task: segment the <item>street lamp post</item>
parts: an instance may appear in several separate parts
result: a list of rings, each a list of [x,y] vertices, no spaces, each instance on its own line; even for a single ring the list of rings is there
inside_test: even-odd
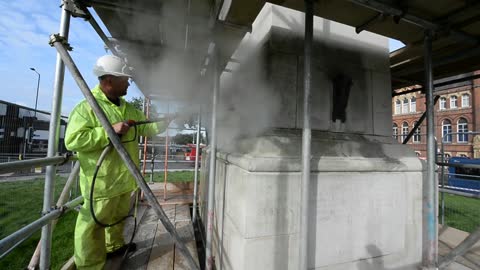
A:
[[[36,95],[35,106],[34,113],[34,117],[36,117],[37,110],[38,98],[39,90],[40,78],[41,76],[39,72],[34,68],[30,68],[30,70],[34,71],[38,76],[37,84]]]
[[[24,157],[26,154],[27,143],[29,146],[29,151],[31,151],[31,145],[33,142],[32,137],[33,139],[34,131],[34,123],[36,119],[38,101],[39,89],[40,80],[41,76],[40,74],[35,68],[31,67],[30,70],[34,71],[38,76],[37,82],[36,95],[34,111],[34,117],[30,123],[30,127],[28,129],[28,133],[26,130],[25,135],[25,136]],[[27,137],[28,134],[28,139]]]

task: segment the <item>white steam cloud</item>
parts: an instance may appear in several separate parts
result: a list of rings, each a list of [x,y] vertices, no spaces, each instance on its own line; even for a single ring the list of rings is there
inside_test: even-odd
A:
[[[201,104],[203,112],[202,126],[206,126],[209,134],[211,125],[212,87],[211,64],[205,76],[200,75],[207,52],[208,45],[213,40],[208,17],[201,18],[197,14],[193,23],[185,23],[189,17],[190,10],[199,11],[198,1],[172,1],[164,3],[158,10],[150,9],[149,13],[134,15],[126,27],[124,35],[114,37],[119,41],[122,51],[126,53],[129,64],[133,66],[137,85],[147,96],[151,96],[153,100],[169,100],[177,104],[183,114],[191,114],[191,119],[195,119]],[[249,48],[240,61],[239,68],[230,72],[223,72],[221,78],[217,116],[217,135],[219,148],[228,149],[233,146],[232,142],[242,137],[255,136],[272,127],[273,121],[279,110],[280,99],[268,81],[264,60],[258,49]],[[159,16],[154,13],[161,13],[162,23],[158,23]],[[135,9],[148,8],[135,5]],[[217,42],[217,47],[224,45]]]
[[[218,111],[218,136],[219,148],[227,150],[232,150],[235,145],[234,141],[246,137],[256,136],[273,127],[275,118],[280,109],[280,97],[273,88],[268,78],[267,70],[262,53],[249,47],[249,57],[240,63],[239,69],[230,74],[222,76],[222,86],[220,96],[220,105]]]

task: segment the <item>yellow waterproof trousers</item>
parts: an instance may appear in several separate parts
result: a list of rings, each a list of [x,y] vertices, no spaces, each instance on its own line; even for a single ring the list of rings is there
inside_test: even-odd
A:
[[[103,227],[95,223],[91,215],[90,206],[90,200],[86,199],[77,217],[74,240],[74,258],[77,269],[87,269],[91,270],[100,269],[104,269],[106,258],[106,253],[114,251],[125,245],[123,234],[124,221],[112,227]],[[94,212],[97,219],[102,223],[106,224],[113,223],[128,215],[130,204],[130,192],[108,199],[94,200]]]

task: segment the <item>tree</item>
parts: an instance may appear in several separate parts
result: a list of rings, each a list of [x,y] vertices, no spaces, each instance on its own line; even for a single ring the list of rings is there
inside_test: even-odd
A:
[[[129,103],[139,110],[143,111],[143,107],[144,99],[141,97],[132,97],[132,99],[127,101]],[[158,118],[158,113],[155,105],[153,104],[151,104],[149,110],[149,118],[151,119]]]
[[[176,144],[181,145],[185,145],[191,143],[192,143],[194,135],[190,134],[177,134],[177,135],[173,137],[173,142]]]
[[[132,99],[128,101],[127,102],[134,106],[137,109],[143,111],[143,98],[139,97],[132,97]]]

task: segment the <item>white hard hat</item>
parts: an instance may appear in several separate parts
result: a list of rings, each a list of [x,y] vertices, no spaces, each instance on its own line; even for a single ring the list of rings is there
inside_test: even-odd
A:
[[[131,77],[132,75],[130,69],[122,58],[112,55],[106,55],[101,57],[97,60],[93,69],[93,73],[98,77],[105,76],[103,75],[124,76]]]

